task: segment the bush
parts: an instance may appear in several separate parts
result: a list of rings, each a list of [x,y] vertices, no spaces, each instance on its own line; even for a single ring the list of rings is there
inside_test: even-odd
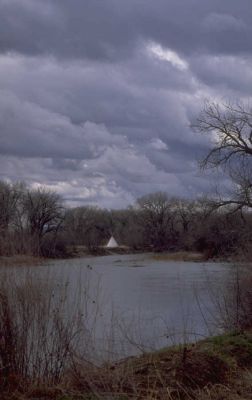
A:
[[[68,254],[66,243],[66,241],[61,237],[56,238],[56,239],[49,235],[43,239],[41,246],[40,253],[42,257],[55,258],[63,258],[67,256]]]

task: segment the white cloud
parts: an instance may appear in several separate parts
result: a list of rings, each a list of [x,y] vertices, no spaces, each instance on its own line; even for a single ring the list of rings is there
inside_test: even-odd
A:
[[[166,150],[170,149],[169,148],[166,143],[164,143],[161,139],[157,138],[153,138],[150,143],[150,146],[156,150],[162,151]]]
[[[148,51],[153,55],[159,59],[170,63],[176,68],[183,71],[188,69],[188,63],[183,59],[174,51],[168,48],[164,48],[159,44],[154,42],[150,42],[147,46]]]

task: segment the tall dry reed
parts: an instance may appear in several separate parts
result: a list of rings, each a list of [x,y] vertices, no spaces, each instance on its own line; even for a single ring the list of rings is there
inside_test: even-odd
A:
[[[59,382],[68,369],[79,359],[83,358],[87,353],[91,354],[93,347],[93,332],[98,312],[98,301],[92,300],[95,293],[90,294],[88,278],[83,288],[83,284],[73,289],[68,282],[62,283],[57,283],[48,276],[43,278],[35,273],[26,272],[23,276],[12,274],[1,274],[0,294],[0,384],[3,388],[14,377],[23,382],[30,381],[37,384],[45,383],[50,385]]]

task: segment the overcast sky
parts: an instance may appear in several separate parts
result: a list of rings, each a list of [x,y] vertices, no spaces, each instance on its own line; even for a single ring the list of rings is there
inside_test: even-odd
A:
[[[0,0],[0,179],[24,180],[32,187],[45,185],[63,195],[69,205],[94,204],[111,208],[125,207],[141,195],[156,191],[166,191],[171,195],[192,197],[208,191],[210,186],[208,180],[198,172],[197,159],[206,152],[209,144],[205,138],[190,129],[190,124],[202,108],[206,98],[217,101],[234,100],[252,101],[252,0],[38,0]]]

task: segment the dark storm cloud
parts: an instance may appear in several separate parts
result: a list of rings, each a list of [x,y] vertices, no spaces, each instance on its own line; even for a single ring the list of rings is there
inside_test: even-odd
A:
[[[0,34],[1,39],[0,46],[1,51],[15,51],[27,54],[46,54],[50,53],[65,58],[74,57],[111,60],[117,58],[128,56],[138,45],[140,40],[154,40],[186,54],[197,51],[236,53],[251,51],[251,27],[252,9],[250,0],[244,0],[240,3],[236,0],[221,1],[183,0],[176,1],[158,0],[136,0],[132,1],[118,0],[70,0],[0,0],[0,13],[1,17]]]
[[[250,1],[184,0],[136,0],[132,1],[118,0],[0,0],[0,177],[13,180],[24,179],[32,186],[44,184],[63,195],[72,204],[92,202],[110,207],[120,207],[126,205],[142,194],[158,190],[166,190],[172,195],[193,196],[209,190],[209,183],[198,172],[197,161],[208,148],[209,142],[190,129],[190,124],[202,107],[204,99],[238,98],[247,101],[251,100],[250,88],[252,83],[252,55],[251,32],[252,9]]]

